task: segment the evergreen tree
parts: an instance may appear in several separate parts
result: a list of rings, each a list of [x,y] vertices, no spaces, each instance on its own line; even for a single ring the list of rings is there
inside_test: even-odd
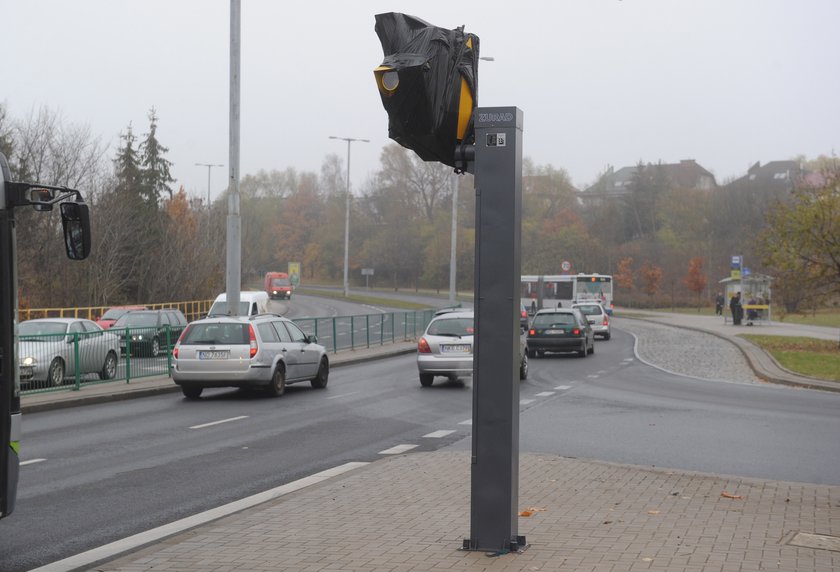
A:
[[[118,148],[115,160],[115,167],[117,182],[116,191],[122,194],[139,194],[142,180],[142,175],[137,151],[135,147],[136,137],[134,136],[131,123],[129,123],[126,133],[120,135],[122,145]]]
[[[175,182],[170,173],[171,162],[163,156],[170,150],[166,147],[162,146],[156,137],[157,121],[158,120],[154,107],[149,112],[148,118],[150,123],[149,132],[145,134],[146,138],[140,145],[142,176],[142,185],[141,194],[147,203],[157,205],[164,191],[168,194],[169,199],[173,199],[173,191],[169,184]]]

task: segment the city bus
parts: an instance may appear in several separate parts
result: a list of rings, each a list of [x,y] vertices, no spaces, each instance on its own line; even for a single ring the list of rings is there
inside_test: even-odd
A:
[[[613,304],[613,276],[600,274],[585,274],[581,273],[565,275],[521,275],[521,302],[530,313],[543,308],[569,307],[572,303],[594,301],[600,302],[605,308],[608,314],[612,314]]]
[[[73,260],[83,260],[88,256],[91,244],[89,215],[88,208],[78,191],[66,188],[11,181],[11,175],[6,157],[0,152],[0,518],[4,518],[13,512],[15,506],[20,463],[21,412],[17,328],[18,317],[15,208],[30,206],[37,211],[50,212],[57,203],[60,211],[67,257]]]

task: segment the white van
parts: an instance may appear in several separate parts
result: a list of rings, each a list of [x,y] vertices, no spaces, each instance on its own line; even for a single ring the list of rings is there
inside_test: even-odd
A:
[[[240,291],[240,308],[239,315],[244,316],[251,316],[259,314],[269,313],[269,298],[267,293],[263,291]],[[228,315],[228,305],[226,299],[226,293],[222,293],[216,298],[207,315],[209,317],[224,315]]]

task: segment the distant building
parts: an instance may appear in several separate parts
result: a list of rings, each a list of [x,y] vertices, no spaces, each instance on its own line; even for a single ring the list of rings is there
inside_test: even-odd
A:
[[[672,164],[647,164],[652,169],[661,169],[671,188],[706,190],[710,190],[717,187],[714,175],[691,158]],[[580,198],[584,200],[606,199],[620,197],[627,195],[631,192],[634,177],[637,171],[637,165],[619,168],[616,172],[611,166],[597,182],[586,189],[580,194]]]
[[[729,183],[725,187],[733,190],[758,191],[775,194],[793,190],[799,182],[812,174],[805,170],[795,161],[786,160],[782,161],[772,161],[762,166],[758,161],[748,169],[747,174]]]

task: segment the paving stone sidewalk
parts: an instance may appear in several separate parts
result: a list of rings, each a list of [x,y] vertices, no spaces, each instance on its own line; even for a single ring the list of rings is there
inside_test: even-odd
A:
[[[520,510],[532,509],[533,515],[519,518],[519,531],[530,545],[523,553],[494,556],[460,550],[463,538],[469,535],[469,454],[457,452],[414,453],[378,461],[334,479],[181,534],[127,556],[87,570],[107,572],[310,571],[428,571],[432,570],[626,572],[645,570],[716,572],[769,571],[840,571],[840,552],[796,546],[814,539],[797,533],[840,536],[840,487],[757,480],[565,458],[550,455],[522,454],[520,468]]]

